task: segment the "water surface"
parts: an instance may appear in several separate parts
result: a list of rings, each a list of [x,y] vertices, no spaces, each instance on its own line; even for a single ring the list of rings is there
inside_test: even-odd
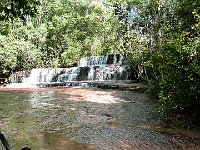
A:
[[[28,146],[35,150],[111,150],[152,149],[199,149],[200,137],[199,131],[188,131],[180,128],[165,128],[160,125],[159,112],[158,114],[157,104],[149,98],[147,94],[126,91],[94,89],[52,88],[47,89],[11,89],[13,90],[3,89],[0,90],[0,129],[4,132],[8,139],[14,150],[20,149],[23,146]]]

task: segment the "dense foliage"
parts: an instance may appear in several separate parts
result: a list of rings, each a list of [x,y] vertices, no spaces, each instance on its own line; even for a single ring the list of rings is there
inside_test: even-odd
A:
[[[190,121],[198,121],[200,114],[200,61],[199,57],[200,53],[200,1],[182,0],[100,0],[38,0],[5,0],[0,2],[0,12],[1,16],[0,27],[0,72],[1,76],[9,74],[14,71],[36,67],[63,67],[75,62],[82,57],[94,55],[105,55],[111,53],[129,54],[128,60],[138,74],[140,78],[148,82],[148,92],[159,99],[161,106],[161,111],[163,115],[175,112],[188,115]]]

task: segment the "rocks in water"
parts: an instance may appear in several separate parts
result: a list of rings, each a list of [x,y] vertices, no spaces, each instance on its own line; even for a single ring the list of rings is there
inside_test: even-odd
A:
[[[20,150],[31,150],[31,148],[29,147],[24,147]]]

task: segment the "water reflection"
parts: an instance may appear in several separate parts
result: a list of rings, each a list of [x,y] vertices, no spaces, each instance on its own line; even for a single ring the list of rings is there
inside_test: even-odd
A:
[[[75,141],[68,139],[63,135],[61,134],[51,133],[45,132],[44,135],[44,141],[45,139],[44,143],[46,144],[45,147],[50,150],[93,150],[97,149],[92,145],[86,144],[81,144]]]
[[[58,118],[56,122],[56,120],[58,111],[63,111],[58,108],[57,103],[55,106],[56,101],[61,101],[62,97],[61,93],[58,93],[54,91],[0,91],[0,129],[5,132],[9,142],[14,150],[20,149],[25,146],[31,147],[34,150],[83,150],[81,149],[88,150],[92,150],[96,149],[94,146],[86,144],[81,144],[68,138],[64,134],[64,132],[53,129],[60,123]],[[2,149],[2,145],[0,145],[0,150]]]

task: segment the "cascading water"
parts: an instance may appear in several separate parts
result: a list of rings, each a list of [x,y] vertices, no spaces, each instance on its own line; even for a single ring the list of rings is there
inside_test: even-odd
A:
[[[65,69],[64,74],[58,76],[58,80],[59,82],[76,81],[96,81],[115,80],[132,80],[133,78],[133,71],[131,67],[126,64],[125,58],[121,55],[109,55],[107,56],[93,56],[85,58],[83,58],[79,61],[79,65],[80,66],[76,67]]]
[[[72,81],[76,81],[77,79],[77,77],[80,72],[80,67],[74,67],[70,68],[67,68],[63,69],[64,74],[59,75],[57,79],[57,82],[63,82]]]
[[[19,71],[15,73],[11,76],[11,84],[10,84],[6,87],[19,87],[24,88],[33,87],[37,87],[38,84],[44,83],[48,83],[55,82],[57,81],[56,76],[64,69],[56,68],[35,68],[30,71]]]
[[[85,81],[89,82],[102,81],[123,80],[133,80],[136,76],[134,73],[133,69],[128,65],[126,61],[126,57],[122,56],[123,55],[115,54],[117,55],[99,56],[93,56],[80,59],[80,60],[77,67],[63,68],[56,69],[50,68],[35,68],[30,71],[30,73],[24,72],[22,74],[20,78],[16,72],[13,76],[11,81],[13,82],[17,82],[21,81],[23,85],[30,85],[60,83],[74,82]]]
[[[22,82],[25,83],[29,83],[33,84],[37,83],[52,82],[53,82],[54,78],[57,74],[58,73],[58,69],[54,69],[42,68],[35,68],[31,70],[29,77],[27,77],[23,78]]]

